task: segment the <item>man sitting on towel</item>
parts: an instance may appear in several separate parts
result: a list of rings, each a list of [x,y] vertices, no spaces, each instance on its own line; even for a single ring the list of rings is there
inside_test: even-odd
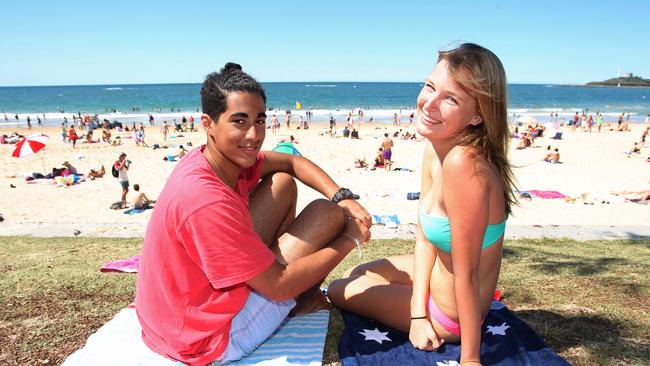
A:
[[[265,94],[260,84],[241,70],[241,66],[229,63],[220,72],[208,75],[201,90],[202,107],[201,124],[206,131],[207,143],[187,153],[174,169],[158,199],[146,231],[137,282],[136,309],[143,331],[143,342],[154,351],[169,358],[193,365],[224,364],[245,357],[269,337],[291,310],[295,314],[319,310],[329,306],[318,286],[328,273],[356,246],[370,238],[371,215],[353,199],[357,197],[349,190],[338,186],[324,171],[307,159],[293,155],[260,151],[265,135]],[[296,217],[297,188],[294,177],[329,198],[313,201]]]

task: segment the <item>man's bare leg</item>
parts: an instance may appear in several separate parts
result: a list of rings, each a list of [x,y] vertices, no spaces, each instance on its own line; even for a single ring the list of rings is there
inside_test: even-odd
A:
[[[345,224],[343,212],[338,206],[326,200],[317,200],[312,202],[295,218],[297,189],[294,179],[286,174],[280,173],[264,179],[250,196],[250,209],[255,230],[275,254],[278,261],[283,264],[290,263],[323,248],[340,236]],[[291,315],[298,315],[324,309],[330,306],[325,297],[320,290],[320,282],[296,298],[297,304]]]

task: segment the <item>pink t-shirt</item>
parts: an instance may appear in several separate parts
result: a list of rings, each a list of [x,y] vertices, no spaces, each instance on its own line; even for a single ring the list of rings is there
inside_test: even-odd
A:
[[[203,146],[191,151],[180,161],[170,176],[157,201],[146,231],[137,281],[136,308],[145,344],[157,353],[182,362],[201,365],[213,361],[223,354],[228,343],[231,320],[243,306],[251,289],[244,283],[267,269],[276,258],[254,230],[248,207],[248,194],[259,182],[264,156],[260,153],[254,166],[241,172],[234,191],[217,177],[203,154]]]

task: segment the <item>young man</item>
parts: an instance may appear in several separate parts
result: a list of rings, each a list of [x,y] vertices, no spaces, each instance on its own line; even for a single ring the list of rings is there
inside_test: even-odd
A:
[[[134,188],[135,193],[136,191],[135,196],[132,200],[132,202],[133,208],[138,209],[144,209],[151,208],[153,203],[155,203],[155,200],[151,200],[142,192],[140,192],[140,188],[139,184],[134,184],[133,188]]]
[[[354,200],[359,197],[339,186],[315,164],[299,156],[260,151],[265,136],[266,118],[265,94],[261,86],[238,65],[229,63],[220,72],[208,75],[201,90],[202,106],[201,124],[206,133],[207,143],[189,152],[175,167],[158,199],[146,231],[137,282],[136,307],[146,345],[154,351],[169,358],[194,365],[221,364],[240,359],[250,353],[274,331],[291,310],[296,314],[322,309],[328,305],[318,286],[328,274],[356,245],[369,240],[370,214]],[[326,196],[329,200],[317,200],[311,203],[296,217],[297,188],[294,177]]]
[[[386,170],[391,170],[392,164],[392,152],[393,142],[391,138],[389,137],[388,133],[384,133],[385,138],[382,143],[384,162],[385,171]]]
[[[129,190],[128,170],[131,162],[128,160],[126,160],[126,153],[121,153],[118,159],[114,164],[114,168],[118,171],[118,180],[122,189],[122,193],[121,198],[122,207],[126,207],[126,197]]]

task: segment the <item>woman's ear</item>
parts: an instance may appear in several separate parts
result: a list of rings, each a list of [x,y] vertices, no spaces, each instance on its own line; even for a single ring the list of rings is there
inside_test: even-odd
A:
[[[480,115],[476,114],[470,121],[470,125],[477,126],[483,123],[483,119]]]

